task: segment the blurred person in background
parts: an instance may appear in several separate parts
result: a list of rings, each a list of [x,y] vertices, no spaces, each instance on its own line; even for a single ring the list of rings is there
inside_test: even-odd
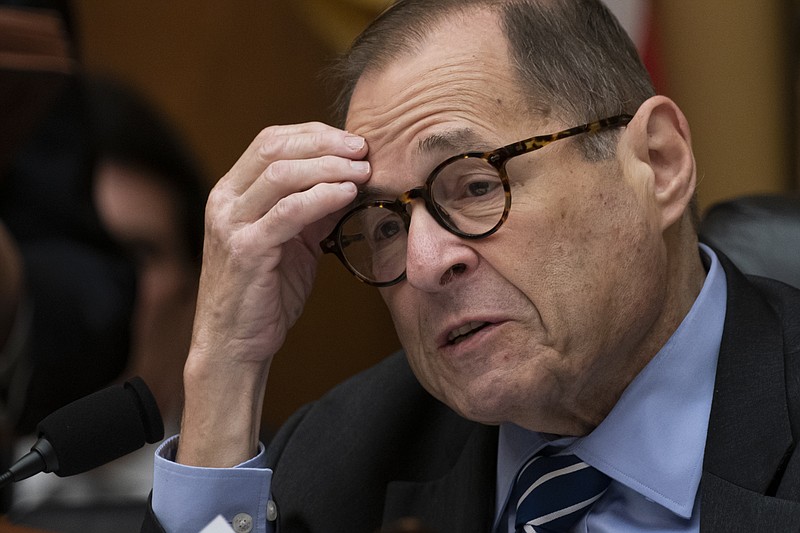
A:
[[[97,152],[93,184],[93,197],[101,222],[112,237],[135,262],[137,288],[132,320],[132,345],[126,375],[138,375],[144,378],[156,397],[166,421],[179,417],[181,374],[190,339],[202,250],[204,207],[209,187],[198,164],[175,132],[144,99],[123,85],[109,80],[93,80],[87,87]]]
[[[39,419],[68,402],[116,381],[138,374],[148,383],[158,402],[167,427],[176,427],[180,408],[182,369],[190,338],[202,243],[203,212],[207,186],[199,167],[175,131],[147,100],[121,83],[105,79],[78,79],[66,90],[30,146],[22,152],[10,174],[2,203],[31,274],[26,288],[35,312],[27,361],[30,374],[20,373],[19,379],[28,379],[27,393],[21,406],[16,430],[23,434],[31,431]],[[146,449],[85,474],[64,479],[44,474],[16,484],[10,517],[17,522],[58,531],[107,531],[111,523],[116,531],[137,530],[151,483],[152,452]],[[22,455],[32,444],[33,437],[18,440],[17,455]],[[59,213],[74,215],[62,217],[62,224],[50,224]],[[81,164],[63,165],[64,160]]]

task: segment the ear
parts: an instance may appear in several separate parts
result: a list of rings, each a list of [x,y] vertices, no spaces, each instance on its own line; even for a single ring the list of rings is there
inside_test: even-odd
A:
[[[691,145],[691,136],[687,120],[676,104],[665,96],[654,96],[643,103],[626,129],[624,136],[626,140],[627,156],[632,158],[631,164],[628,168],[638,172],[640,177],[653,181],[648,188],[653,193],[656,206],[659,210],[662,230],[666,229],[679,220],[688,207],[694,194],[696,183],[696,167]]]

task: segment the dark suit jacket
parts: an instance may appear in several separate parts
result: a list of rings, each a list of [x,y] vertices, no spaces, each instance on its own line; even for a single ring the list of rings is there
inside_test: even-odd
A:
[[[268,451],[270,466],[274,469],[273,492],[279,511],[279,532],[372,532],[404,516],[418,517],[430,528],[440,533],[490,531],[494,507],[497,429],[466,421],[429,396],[416,381],[402,355],[398,354],[341,385],[326,396],[292,416],[271,444]],[[722,257],[728,280],[728,308],[719,360],[701,487],[701,530],[731,532],[800,531],[800,454],[793,453],[800,429],[800,291],[762,278],[746,278]],[[150,515],[142,531],[160,531]]]

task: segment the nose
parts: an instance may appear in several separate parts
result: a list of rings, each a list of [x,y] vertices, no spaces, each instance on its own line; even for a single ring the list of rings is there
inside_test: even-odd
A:
[[[406,261],[406,281],[416,288],[428,292],[438,292],[469,277],[476,270],[479,257],[469,242],[453,234],[438,224],[421,203],[415,204],[412,209],[412,215],[409,227]]]

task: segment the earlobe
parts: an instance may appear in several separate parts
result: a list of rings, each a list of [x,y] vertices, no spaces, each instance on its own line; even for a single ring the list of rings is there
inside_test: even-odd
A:
[[[640,164],[644,163],[648,167],[655,203],[660,212],[662,231],[679,220],[688,207],[694,194],[696,183],[696,174],[695,163],[691,145],[691,138],[687,120],[676,104],[671,100],[663,96],[655,96],[642,103],[629,127],[635,140],[629,144],[634,158]]]

